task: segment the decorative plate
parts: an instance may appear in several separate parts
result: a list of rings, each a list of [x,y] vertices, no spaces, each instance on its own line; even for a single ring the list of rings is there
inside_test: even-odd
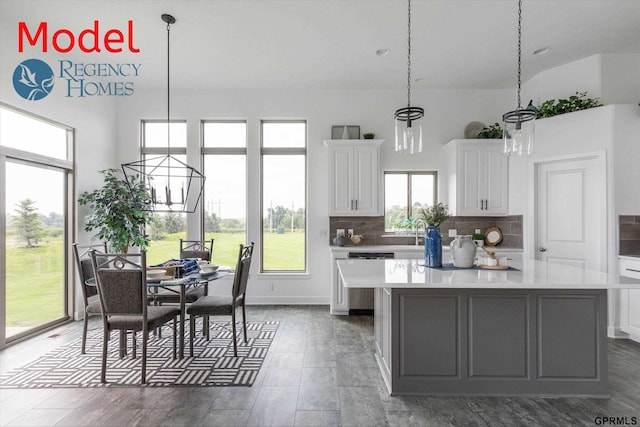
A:
[[[465,128],[464,131],[464,135],[466,139],[476,139],[481,130],[485,127],[486,127],[486,125],[480,122],[476,121],[471,121],[473,122],[468,123]]]
[[[490,246],[495,246],[502,241],[503,237],[503,235],[501,231],[498,227],[490,227],[485,230],[484,235],[485,233],[485,243]]]

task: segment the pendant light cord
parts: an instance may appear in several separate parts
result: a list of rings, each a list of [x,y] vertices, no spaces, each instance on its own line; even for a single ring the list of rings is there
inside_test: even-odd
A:
[[[517,93],[517,110],[521,110],[521,36],[522,30],[521,26],[522,16],[522,0],[518,0],[518,46],[517,44],[518,51],[518,61],[517,84],[518,89]]]
[[[411,93],[411,0],[408,0],[408,35],[407,44],[408,48],[407,50],[408,54],[407,61],[408,66],[407,69],[407,107],[410,107],[411,103],[410,101]]]
[[[167,149],[167,155],[170,155],[170,94],[170,26],[170,22],[167,22]]]

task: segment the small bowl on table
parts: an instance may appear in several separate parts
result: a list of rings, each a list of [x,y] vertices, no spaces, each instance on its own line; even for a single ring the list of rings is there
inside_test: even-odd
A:
[[[154,269],[150,270],[146,271],[147,280],[159,280],[166,276],[167,272],[163,269]]]
[[[198,267],[200,268],[200,273],[203,274],[210,274],[214,273],[218,270],[219,266],[214,264],[202,264]]]

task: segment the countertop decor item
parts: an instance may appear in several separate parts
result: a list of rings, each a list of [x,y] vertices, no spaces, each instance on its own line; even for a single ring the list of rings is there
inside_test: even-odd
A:
[[[422,120],[424,117],[424,109],[420,107],[411,106],[411,0],[408,0],[408,11],[407,50],[407,106],[396,110],[394,115],[395,123],[395,150],[412,154],[422,152]]]
[[[363,136],[364,139],[373,139],[375,138],[375,134],[373,133],[364,133]]]
[[[489,246],[494,246],[498,244],[502,241],[503,237],[503,235],[501,231],[498,227],[490,227],[485,230],[485,243]]]
[[[471,235],[459,235],[451,242],[450,247],[453,265],[459,268],[469,268],[473,266],[475,259],[477,247],[473,241]]]
[[[504,153],[507,155],[530,155],[533,151],[533,142],[534,126],[536,115],[536,111],[521,107],[521,48],[522,26],[522,0],[518,0],[517,51],[518,51],[517,62],[517,108],[504,114],[503,116],[504,130]]]
[[[483,123],[478,121],[472,121],[465,126],[464,131],[464,137],[467,139],[474,139],[478,138],[478,136],[481,130],[487,126]]]
[[[424,242],[425,240],[425,265],[429,267],[442,267],[442,238],[439,227],[435,226],[428,226],[426,232]]]
[[[439,227],[440,225],[450,217],[448,213],[448,205],[447,205],[440,202],[427,208],[420,208],[419,215],[420,219],[424,220],[427,225]]]
[[[126,178],[129,183],[138,177],[144,177],[144,182],[148,187],[151,198],[151,209],[156,212],[174,212],[195,213],[204,189],[205,176],[198,170],[175,157],[171,152],[170,87],[170,26],[177,21],[172,15],[162,13],[161,18],[166,25],[167,37],[167,111],[166,130],[167,154],[158,156],[154,155],[148,155],[142,160],[126,163],[121,165]]]

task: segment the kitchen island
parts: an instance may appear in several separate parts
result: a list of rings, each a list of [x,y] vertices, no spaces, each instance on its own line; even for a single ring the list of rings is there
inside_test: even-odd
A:
[[[561,396],[608,396],[606,320],[607,318],[607,289],[640,289],[640,281],[615,275],[557,264],[528,260],[516,264],[513,270],[454,269],[447,270],[424,267],[421,260],[338,260],[337,264],[345,288],[375,288],[374,324],[377,360],[390,394],[522,395]]]

